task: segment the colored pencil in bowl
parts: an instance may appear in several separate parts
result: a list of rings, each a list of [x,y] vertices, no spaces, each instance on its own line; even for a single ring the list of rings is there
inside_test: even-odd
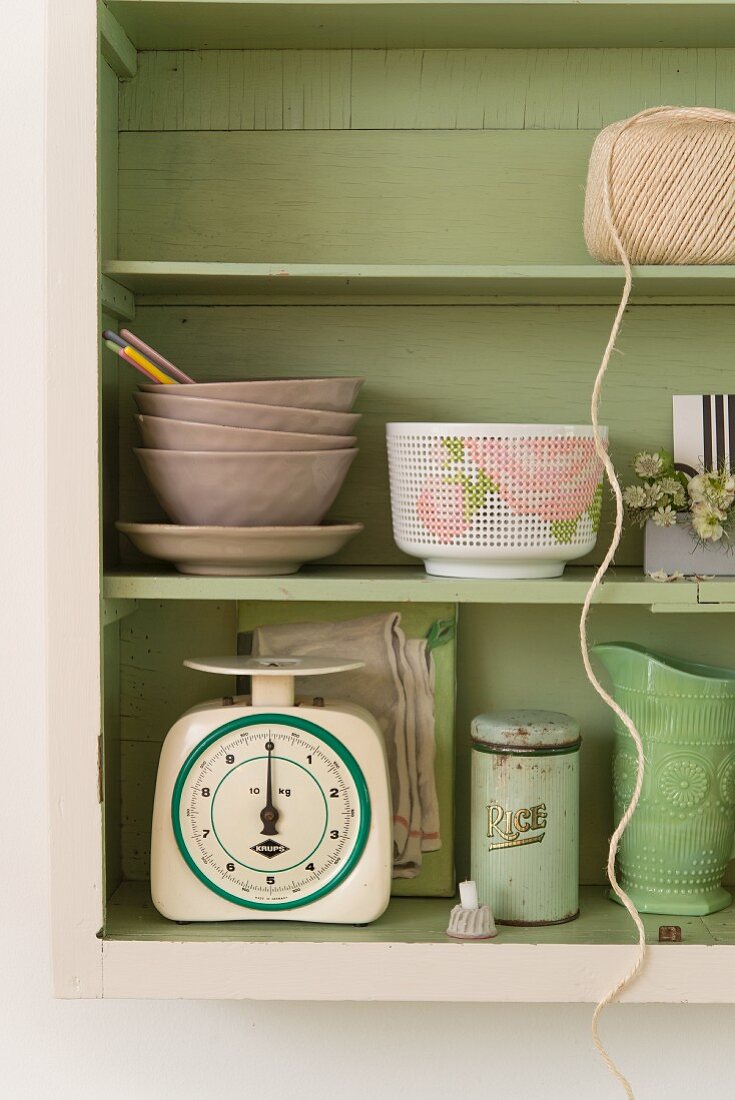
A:
[[[108,344],[114,344],[126,351],[128,358],[132,359],[147,371],[154,380],[165,384],[163,378],[159,377],[160,373],[166,375],[169,373],[155,366],[146,356],[142,354],[126,340],[112,330],[105,330],[102,335]],[[174,380],[169,377],[169,382]]]
[[[112,330],[105,330],[102,334],[107,344],[113,343],[119,347],[124,348],[127,342],[115,332]]]
[[[178,381],[182,383],[194,384],[194,380],[129,330],[123,328],[120,335],[149,360]]]
[[[108,349],[132,366],[150,382],[152,378],[149,372],[129,358],[125,355],[124,348],[110,339],[105,339],[105,343]]]
[[[126,344],[124,351],[127,357],[141,366],[158,382],[162,384],[178,384],[175,379],[171,378],[167,373],[160,368],[149,361],[146,357],[130,344]]]
[[[125,348],[120,346],[111,340],[105,341],[107,347],[146,378],[149,382],[153,381],[160,382],[160,378],[155,377],[149,370],[129,356],[126,352]],[[161,375],[165,379],[165,383],[170,383],[173,381],[165,376]],[[160,375],[162,372],[156,372]]]

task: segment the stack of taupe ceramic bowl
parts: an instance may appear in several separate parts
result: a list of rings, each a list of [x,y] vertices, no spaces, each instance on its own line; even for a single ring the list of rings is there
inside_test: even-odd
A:
[[[145,385],[134,395],[140,414],[136,417],[144,447],[134,449],[150,486],[172,524],[117,524],[143,553],[172,562],[182,572],[209,575],[275,575],[296,572],[303,562],[335,554],[363,525],[322,525],[322,520],[335,499],[357,453],[355,430],[361,414],[350,412],[363,380],[349,377],[200,383],[173,385]]]

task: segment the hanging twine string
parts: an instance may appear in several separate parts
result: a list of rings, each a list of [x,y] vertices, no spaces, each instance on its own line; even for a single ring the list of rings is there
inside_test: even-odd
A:
[[[630,734],[637,752],[637,777],[631,800],[610,841],[607,866],[608,877],[614,891],[628,911],[638,930],[638,946],[633,966],[596,1006],[592,1020],[592,1036],[595,1047],[612,1075],[620,1082],[627,1096],[633,1100],[634,1094],[630,1083],[607,1052],[599,1036],[599,1018],[605,1007],[616,999],[625,987],[634,980],[643,965],[646,947],[645,930],[639,914],[633,903],[617,881],[615,861],[621,837],[639,801],[645,769],[642,741],[633,721],[603,687],[595,674],[590,661],[587,627],[591,605],[620,544],[623,525],[623,502],[621,486],[599,430],[599,409],[603,381],[615,346],[632,288],[632,268],[613,222],[612,213],[610,169],[609,165],[605,183],[605,210],[607,222],[625,271],[625,282],[621,299],[603,357],[595,379],[591,402],[591,417],[596,451],[604,465],[605,472],[615,498],[615,524],[609,547],[587,591],[581,613],[579,630],[582,658],[587,677],[600,698],[618,717]]]
[[[602,189],[605,226],[624,269],[625,280],[622,294],[605,351],[595,379],[591,401],[591,415],[595,448],[602,462],[615,499],[615,523],[609,547],[587,591],[581,612],[579,632],[582,657],[586,674],[596,693],[618,718],[630,735],[635,746],[637,757],[636,783],[629,803],[610,840],[607,865],[608,877],[613,890],[630,915],[638,932],[637,950],[633,964],[627,972],[596,1006],[592,1020],[592,1036],[595,1047],[610,1072],[620,1083],[627,1097],[634,1100],[634,1094],[630,1083],[605,1049],[599,1034],[599,1019],[605,1007],[615,1001],[622,991],[634,981],[644,964],[646,949],[645,929],[637,909],[618,881],[615,864],[621,838],[639,802],[645,773],[645,761],[641,737],[631,718],[601,685],[591,665],[587,629],[590,610],[595,596],[614,558],[621,540],[624,514],[621,487],[600,433],[598,416],[603,382],[615,347],[632,289],[632,270],[628,253],[622,241],[613,217],[613,161],[616,145],[622,135],[643,120],[663,116],[667,117],[707,119],[713,121],[735,121],[735,117],[727,112],[659,107],[645,110],[632,117],[616,130],[609,146]],[[641,151],[637,142],[634,154]],[[689,221],[694,216],[690,206]]]
[[[666,192],[672,183],[679,192],[675,202],[667,202],[668,214],[661,222],[661,194],[650,186],[652,173],[660,168],[663,155],[660,145],[652,151],[650,135],[629,144],[624,153],[616,191],[625,214],[627,239],[638,262],[681,263],[693,257],[700,263],[731,262],[735,238],[735,207],[730,201],[721,208],[722,174],[713,170],[713,166],[732,162],[735,156],[735,131],[728,127],[699,127],[694,138],[696,156],[671,142],[658,181]],[[605,1007],[636,979],[644,964],[646,952],[645,929],[637,909],[617,880],[615,861],[622,836],[638,804],[645,775],[645,761],[641,737],[633,721],[601,685],[590,663],[587,627],[590,610],[596,594],[621,542],[624,512],[621,487],[599,431],[598,417],[602,387],[632,290],[632,270],[629,256],[613,217],[614,152],[621,136],[644,120],[661,119],[669,129],[679,122],[735,123],[735,114],[717,109],[658,107],[642,111],[611,130],[602,180],[603,222],[599,220],[598,195],[588,193],[585,215],[585,233],[590,250],[601,259],[609,259],[609,241],[614,245],[613,259],[619,258],[624,268],[625,280],[621,299],[594,384],[591,401],[591,416],[596,451],[602,462],[615,499],[615,523],[609,547],[587,591],[580,619],[580,645],[585,672],[593,688],[629,732],[637,753],[637,780],[629,803],[609,842],[607,871],[611,887],[632,918],[638,933],[636,956],[630,969],[596,1006],[592,1020],[592,1038],[597,1051],[630,1100],[635,1100],[632,1086],[605,1049],[599,1034],[599,1019]],[[688,188],[679,187],[682,171],[689,171]],[[697,172],[691,163],[699,159]]]

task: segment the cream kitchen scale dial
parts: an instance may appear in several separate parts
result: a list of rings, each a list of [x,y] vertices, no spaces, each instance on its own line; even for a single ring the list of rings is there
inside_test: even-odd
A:
[[[195,658],[184,663],[202,671],[251,676],[253,698],[225,698],[193,708],[178,720],[165,739],[160,759],[153,816],[152,855],[152,893],[155,906],[164,916],[177,920],[273,919],[366,923],[381,915],[389,900],[392,864],[390,795],[384,745],[374,718],[361,708],[345,703],[325,703],[322,699],[294,700],[294,677],[332,673],[361,667],[362,662],[327,659],[243,658]]]

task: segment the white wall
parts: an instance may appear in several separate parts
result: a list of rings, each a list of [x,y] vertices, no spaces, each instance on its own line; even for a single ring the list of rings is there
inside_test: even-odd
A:
[[[0,290],[3,413],[0,434],[0,615],[1,840],[7,846],[0,859],[0,1095],[10,1099],[33,1097],[162,1100],[195,1090],[204,1098],[269,1094],[307,1099],[340,1088],[354,1097],[449,1098],[461,1087],[470,1095],[513,1098],[613,1098],[621,1095],[598,1064],[589,1042],[589,1007],[511,1008],[425,1005],[341,1005],[120,1002],[55,1002],[49,992],[43,704],[43,506],[42,223],[43,29],[42,0],[3,0],[3,63],[0,67]],[[611,1010],[603,1029],[636,1085],[639,1100],[735,1096],[731,1053],[734,1009],[628,1007]],[[51,369],[64,371],[74,385],[73,362],[56,354]]]

